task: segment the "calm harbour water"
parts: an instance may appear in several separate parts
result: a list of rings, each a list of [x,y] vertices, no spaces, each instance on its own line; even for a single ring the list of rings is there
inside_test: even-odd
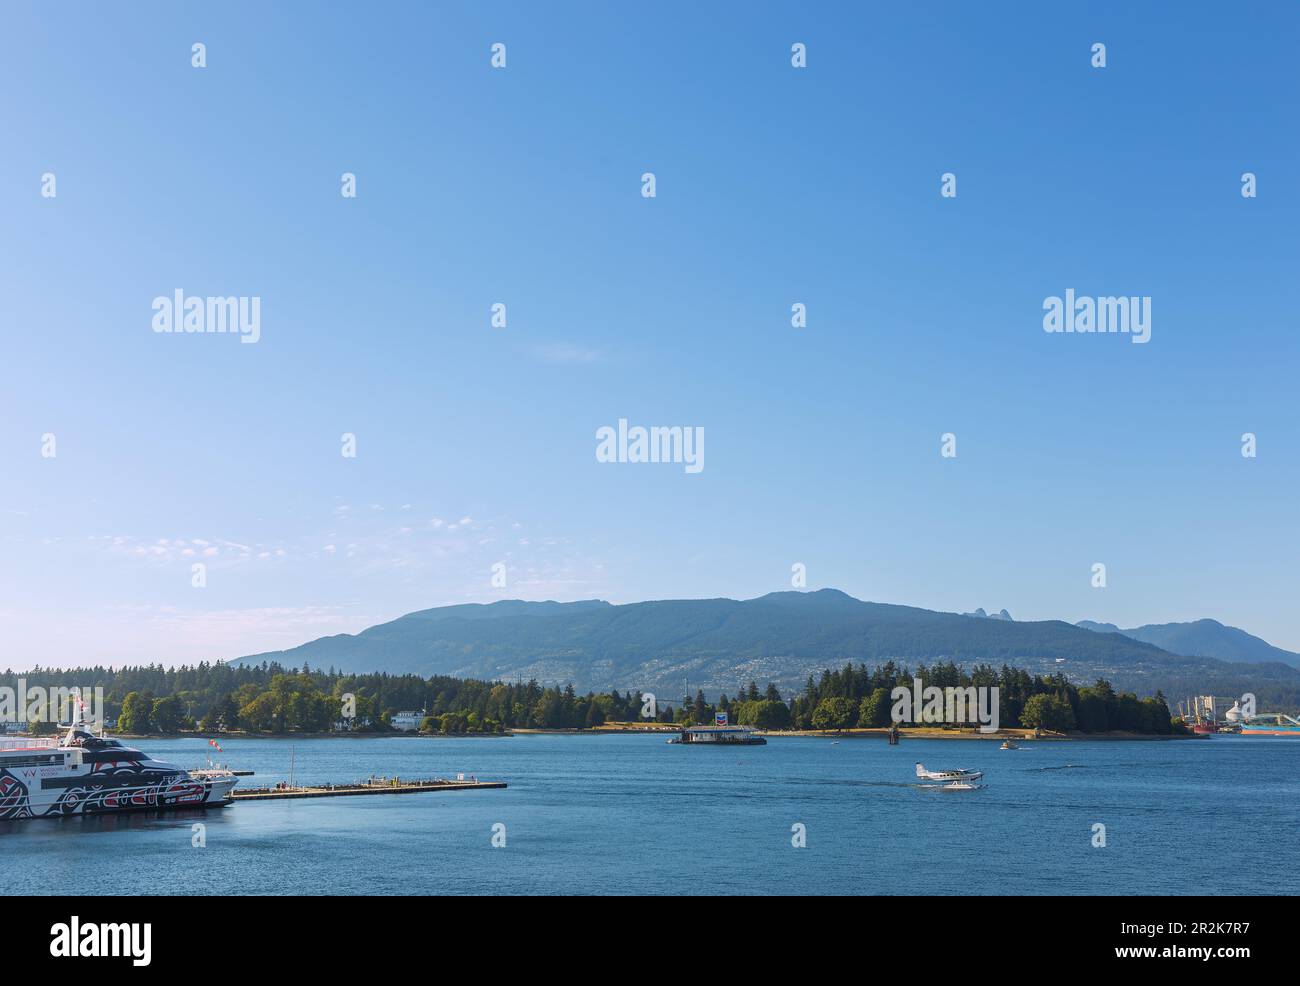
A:
[[[506,738],[410,739],[225,740],[224,763],[257,772],[241,784],[263,786],[288,777],[292,749],[298,783],[356,780],[372,773],[408,777],[470,775],[509,782],[509,789],[238,804],[218,810],[0,822],[0,871],[8,894],[465,894],[469,893],[828,894],[1235,894],[1292,892],[1290,869],[1300,844],[1300,740],[1225,737],[1181,742],[1032,742],[1005,753],[992,742],[906,740],[896,748],[878,740],[775,738],[764,747],[709,749],[668,746],[661,735],[524,735]],[[954,793],[914,787],[916,760],[933,769],[967,767],[986,770],[986,789]],[[204,760],[205,740],[185,739],[135,742],[159,759],[194,768]],[[206,848],[191,847],[193,823],[206,824]],[[793,824],[806,825],[807,848],[791,847]],[[1106,848],[1091,847],[1095,822],[1106,825]],[[506,825],[506,847],[490,845],[494,824]]]

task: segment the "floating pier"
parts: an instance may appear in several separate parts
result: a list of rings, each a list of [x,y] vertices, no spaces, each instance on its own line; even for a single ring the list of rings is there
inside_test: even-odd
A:
[[[420,780],[395,780],[315,787],[252,788],[232,790],[229,797],[232,802],[390,794],[399,794],[476,789],[503,789],[507,787],[506,782],[474,781]]]

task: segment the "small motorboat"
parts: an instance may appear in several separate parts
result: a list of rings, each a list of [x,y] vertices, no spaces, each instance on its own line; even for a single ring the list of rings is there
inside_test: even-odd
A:
[[[982,771],[978,771],[963,769],[940,771],[933,771],[926,769],[922,763],[916,762],[916,776],[921,779],[943,783],[969,783],[980,779],[983,775]]]
[[[1019,746],[1009,739],[1006,739],[1001,745],[999,749],[1004,750],[1014,750],[1019,749]]]

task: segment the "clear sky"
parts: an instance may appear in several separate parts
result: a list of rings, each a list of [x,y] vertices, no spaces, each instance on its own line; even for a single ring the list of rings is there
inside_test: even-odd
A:
[[[221,659],[358,629],[421,607],[506,597],[611,600],[750,595],[790,588],[791,565],[806,564],[808,587],[950,611],[1008,608],[1016,619],[1097,619],[1127,625],[1213,617],[1300,650],[1297,393],[1297,7],[1293,4],[1161,4],[383,3],[349,5],[236,3],[5,4],[0,21],[0,629],[0,666]],[[1043,299],[1070,289],[1087,296],[1151,296],[1152,338],[1044,333]],[[618,422],[704,428],[706,468],[596,461],[596,429]],[[175,293],[261,298],[261,337],[154,333],[152,302]],[[1242,172],[1257,174],[1257,198],[1242,197]],[[1257,434],[1258,457],[1242,457],[1242,433]],[[940,196],[943,173],[957,175],[957,198]],[[489,325],[492,304],[507,305],[506,328]],[[791,67],[793,43],[807,45],[807,68]],[[790,326],[793,303],[807,305],[807,327]],[[940,456],[942,434],[956,434],[957,457]],[[506,68],[489,65],[494,42],[506,44]],[[356,198],[340,195],[342,173],[356,174]],[[1106,44],[1106,68],[1091,67],[1093,43]],[[207,564],[206,588],[193,588],[193,563]],[[341,455],[342,434],[356,434],[356,458]],[[1091,586],[1095,562],[1107,565],[1107,587]],[[206,44],[206,68],[191,67],[194,43]],[[656,197],[642,197],[643,173],[656,175]]]

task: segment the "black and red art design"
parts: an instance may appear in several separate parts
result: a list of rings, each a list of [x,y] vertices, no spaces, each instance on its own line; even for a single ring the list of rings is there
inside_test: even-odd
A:
[[[0,819],[19,818],[31,817],[31,813],[28,800],[28,791],[26,785],[7,770],[0,770]]]
[[[54,802],[41,812],[42,816],[64,816],[204,804],[210,790],[210,782],[197,781],[180,772],[144,777],[136,765],[111,763],[98,766],[86,779],[86,783],[67,787]],[[35,817],[27,785],[7,770],[0,770],[0,819]]]

